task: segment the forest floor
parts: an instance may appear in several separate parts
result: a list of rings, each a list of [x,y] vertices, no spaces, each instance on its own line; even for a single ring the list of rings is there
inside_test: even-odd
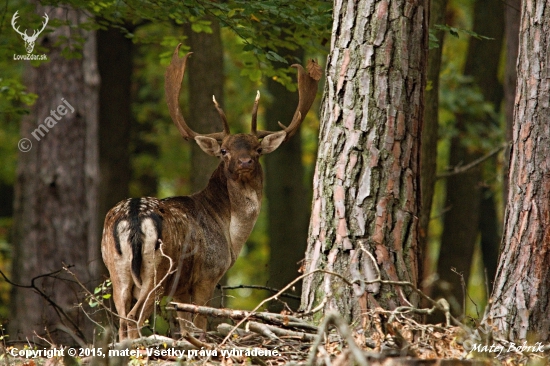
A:
[[[424,325],[402,314],[391,313],[382,309],[374,310],[366,317],[367,323],[355,326],[347,325],[340,316],[334,313],[327,314],[321,324],[317,326],[289,315],[263,312],[256,313],[225,309],[219,309],[172,303],[179,309],[184,308],[191,312],[229,318],[240,327],[226,323],[219,324],[216,331],[187,333],[179,340],[157,335],[110,345],[107,339],[93,347],[63,347],[51,345],[47,347],[5,346],[0,350],[0,365],[49,366],[74,366],[81,365],[104,366],[143,365],[331,365],[501,365],[548,365],[550,348],[539,343],[518,345],[493,337],[482,329],[469,329],[464,326],[436,325]]]

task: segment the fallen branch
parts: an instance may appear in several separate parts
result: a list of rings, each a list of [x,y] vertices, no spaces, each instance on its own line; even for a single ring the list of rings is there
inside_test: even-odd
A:
[[[303,322],[301,319],[290,316],[273,313],[248,311],[241,310],[221,309],[204,306],[199,306],[191,304],[187,304],[172,302],[169,304],[173,307],[167,307],[167,309],[187,312],[206,316],[228,318],[236,320],[240,320],[252,318],[287,328],[296,328],[306,330],[312,332],[317,332],[318,328],[316,326]]]
[[[217,326],[217,330],[221,335],[225,336],[229,334],[233,328],[233,326],[227,323],[222,323]],[[251,332],[239,328],[236,332],[238,336],[243,337],[252,334]]]
[[[287,285],[276,294],[260,302],[252,311],[253,313],[260,308],[265,304],[271,301],[278,299],[278,296],[283,293],[299,281],[308,276],[321,272],[327,273],[328,271],[318,269],[301,275],[296,278]],[[242,323],[248,319],[248,317],[246,317],[239,321],[234,327],[232,331],[223,340],[220,345],[223,345],[230,337],[232,332],[236,330]],[[350,282],[343,276],[339,274],[333,272],[329,272],[333,275],[340,278],[347,283],[350,284]]]
[[[279,290],[275,288],[257,285],[240,285],[236,286],[222,286],[218,287],[223,291],[225,290],[242,289],[254,289],[265,290],[273,293],[277,293],[281,290]],[[300,296],[286,293],[283,293],[279,296],[284,297],[300,300],[301,298]]]
[[[180,350],[190,350],[198,348],[187,340],[176,341],[171,338],[163,336],[156,335],[152,335],[147,337],[142,337],[135,339],[130,342],[126,340],[122,342],[111,344],[110,347],[112,349],[116,349],[137,348],[141,347],[148,348],[158,346],[169,348],[174,348]]]
[[[247,324],[249,324],[249,329],[255,331],[254,329],[261,328],[266,330],[279,337],[290,337],[305,341],[315,341],[315,335],[309,333],[301,332],[294,331],[280,328],[275,326],[264,324],[259,323],[251,321]]]
[[[271,329],[266,325],[262,323],[253,322],[249,322],[248,325],[248,329],[265,337],[273,341],[278,341],[279,339],[275,333],[271,331]]]

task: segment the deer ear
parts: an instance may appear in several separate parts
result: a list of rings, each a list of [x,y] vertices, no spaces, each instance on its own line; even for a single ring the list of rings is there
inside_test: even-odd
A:
[[[262,154],[267,154],[272,152],[278,148],[285,139],[287,135],[285,131],[282,131],[268,135],[264,137],[261,143],[262,150]]]
[[[195,140],[201,149],[208,154],[214,156],[220,156],[220,149],[221,151],[220,145],[217,141],[216,139],[209,137],[201,136],[197,136],[196,135]]]

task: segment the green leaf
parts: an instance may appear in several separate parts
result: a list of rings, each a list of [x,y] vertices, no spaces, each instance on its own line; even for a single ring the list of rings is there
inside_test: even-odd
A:
[[[434,31],[435,30],[431,29],[429,31],[429,47],[430,51],[432,49],[439,48],[439,41],[437,37],[434,33]]]
[[[165,335],[168,333],[170,327],[168,322],[161,315],[157,314],[155,318],[155,330],[158,334]]]
[[[269,60],[283,63],[288,64],[288,62],[282,57],[278,54],[272,51],[268,51],[266,54],[267,59],[269,59]]]

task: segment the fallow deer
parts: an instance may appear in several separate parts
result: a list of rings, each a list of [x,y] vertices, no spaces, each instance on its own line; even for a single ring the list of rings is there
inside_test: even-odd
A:
[[[307,71],[299,65],[291,65],[298,70],[299,104],[289,127],[280,124],[283,130],[275,132],[257,130],[258,93],[254,102],[250,134],[231,134],[225,114],[214,98],[214,105],[220,116],[223,126],[223,132],[208,134],[199,134],[189,128],[181,113],[178,101],[187,59],[191,53],[182,58],[178,56],[180,45],[176,48],[165,75],[165,92],[171,117],[184,139],[194,139],[204,152],[222,160],[212,175],[205,189],[189,196],[160,199],[148,197],[127,199],[117,204],[106,216],[102,240],[102,256],[111,276],[114,303],[120,319],[119,340],[137,337],[144,322],[151,315],[155,300],[160,296],[171,296],[175,301],[202,305],[208,302],[218,281],[234,263],[251,232],[260,211],[263,182],[262,168],[258,160],[261,155],[270,153],[295,134],[315,99],[320,71],[317,63],[309,62]],[[197,327],[206,329],[206,318],[198,316],[194,322]],[[188,319],[184,314],[178,314],[179,319]]]

